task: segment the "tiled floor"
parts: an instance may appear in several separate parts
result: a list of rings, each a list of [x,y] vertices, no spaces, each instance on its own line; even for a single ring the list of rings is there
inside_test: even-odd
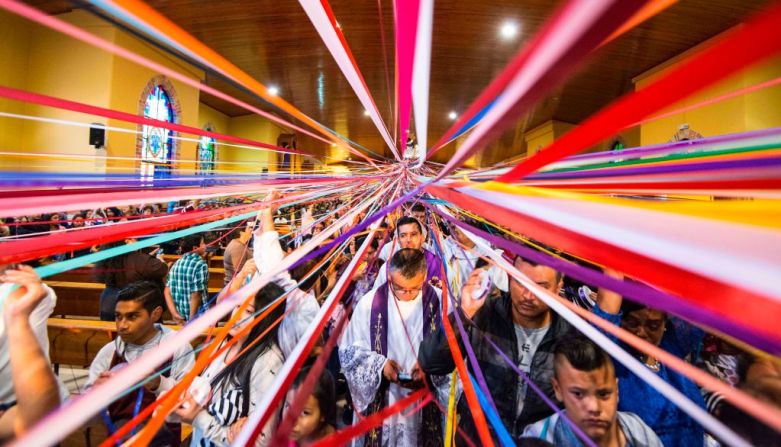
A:
[[[81,394],[88,379],[88,370],[73,367],[65,365],[61,365],[59,371],[59,377],[70,393],[72,395]]]

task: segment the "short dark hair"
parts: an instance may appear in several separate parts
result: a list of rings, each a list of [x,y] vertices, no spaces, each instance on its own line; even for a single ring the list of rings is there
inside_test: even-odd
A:
[[[422,235],[423,231],[422,225],[416,218],[409,216],[403,216],[397,220],[396,225],[396,232],[398,236],[401,227],[405,225],[413,224],[417,225],[418,228]]]
[[[409,248],[398,250],[392,257],[390,261],[389,270],[390,272],[396,271],[400,272],[404,278],[412,278],[417,274],[421,272],[425,273],[427,269],[427,265],[424,253],[420,250]]]
[[[164,298],[160,285],[150,281],[137,281],[129,284],[120,290],[117,296],[117,302],[124,301],[139,301],[145,309],[151,314],[157,307],[164,307]]]
[[[627,299],[623,299],[621,305],[620,312],[625,316],[631,312],[647,309],[648,307],[644,305]]]
[[[336,427],[336,402],[335,381],[331,373],[325,368],[319,375],[312,394],[318,402],[320,412],[325,424]],[[311,369],[312,368],[307,366],[301,369],[293,385],[294,389],[299,387],[305,380]]]
[[[411,208],[411,212],[426,212],[426,207],[419,203],[415,203]]]
[[[180,244],[181,253],[184,254],[191,252],[196,248],[200,246],[201,242],[205,240],[204,235],[200,234],[195,234],[184,237],[181,241]]]
[[[595,370],[607,365],[612,368],[613,366],[610,356],[596,344],[582,334],[574,330],[572,330],[556,343],[554,350],[554,373],[558,373],[559,362],[556,361],[560,355],[566,359],[577,370],[586,372]]]
[[[536,261],[525,258],[519,255],[516,255],[514,262],[518,260],[536,267],[536,266],[541,265],[553,269],[553,267],[548,266],[544,264],[537,263]],[[556,273],[555,279],[557,283],[562,282],[563,274],[558,270],[554,269]]]

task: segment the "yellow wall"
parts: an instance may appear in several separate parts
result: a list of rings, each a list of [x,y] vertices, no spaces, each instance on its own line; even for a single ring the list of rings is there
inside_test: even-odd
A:
[[[161,74],[6,13],[0,11],[0,84],[35,92],[138,115],[143,113],[141,102],[143,93],[149,82]],[[106,150],[97,150],[88,144],[89,128],[0,117],[0,151],[16,151],[31,154],[20,158],[0,157],[0,169],[24,169],[135,172],[138,167],[137,136],[140,126],[131,123],[0,99],[0,111],[4,112],[67,120],[86,124],[99,123],[133,132],[108,131]],[[249,116],[232,118],[201,103],[199,90],[175,80],[167,79],[179,104],[179,123],[200,129],[210,122],[216,132],[274,144],[279,134],[287,131],[259,116]],[[74,11],[57,17],[198,81],[206,77],[202,71],[143,42],[82,11]],[[218,168],[257,172],[263,167],[276,171],[276,153],[227,146],[217,141]],[[195,168],[198,141],[178,140],[175,158],[175,169],[188,170]],[[33,156],[42,153],[60,153],[80,155],[81,159],[63,159],[54,161]],[[221,161],[254,163],[249,165],[219,165]],[[180,137],[197,140],[198,136],[187,134]],[[301,159],[291,163],[300,165]]]
[[[5,12],[0,12],[0,62],[3,66],[0,70],[0,85],[24,89],[26,88],[27,69],[29,62],[29,47],[31,32],[30,26],[24,20]],[[20,127],[24,125],[22,120],[0,117],[0,151],[16,151],[21,149],[21,136]],[[25,106],[22,102],[0,99],[0,111],[16,114],[25,114]],[[0,157],[0,167],[13,168],[19,168],[18,160],[7,157]]]
[[[118,57],[114,61],[112,81],[110,89],[111,95],[110,108],[140,115],[144,112],[141,103],[142,94],[150,80],[160,74],[147,68]],[[116,38],[117,44],[191,78],[199,80],[205,77],[204,73],[123,32],[118,32]],[[168,92],[179,105],[181,113],[178,119],[178,124],[199,128],[199,90],[172,79],[167,79],[173,87],[173,92]],[[110,132],[107,147],[109,156],[130,157],[138,157],[137,146],[137,135],[115,132]],[[176,167],[180,169],[195,169],[195,164],[197,143],[190,141],[177,141],[174,159],[177,163]],[[141,127],[119,121],[111,120],[110,125],[132,128],[140,131]],[[191,135],[177,135],[195,139],[199,137]]]
[[[42,27],[11,19],[6,30],[16,41],[9,45],[3,41],[3,47],[9,47],[17,66],[11,69],[4,63],[3,71],[15,87],[42,94],[104,107],[109,106],[109,87],[113,58],[108,54],[76,41],[63,37],[58,33]],[[96,165],[96,149],[88,144],[89,128],[32,121],[1,118],[5,121],[1,140],[2,150],[19,150],[23,152],[44,152],[83,155],[88,157],[82,160],[64,159],[58,162],[36,158],[14,160],[17,167],[22,167],[27,170],[92,170]],[[30,104],[14,104],[7,108],[5,103],[2,111],[11,110],[21,114],[86,123],[105,123],[106,119],[68,111]],[[105,39],[113,40],[114,29],[86,13],[76,13],[61,16],[61,18]],[[27,36],[26,42],[18,42],[20,36]]]
[[[705,137],[781,126],[781,86],[776,85],[756,92],[743,95],[650,122],[640,126],[640,144],[645,145],[658,144],[670,141],[681,125],[688,124],[690,129],[699,133]],[[678,102],[656,115],[660,115],[705,101],[745,87],[749,87],[781,76],[781,58],[777,58],[769,62],[744,70],[699,93]],[[708,41],[634,78],[636,90],[640,90],[689,59],[695,54],[710,45],[712,41]]]
[[[221,154],[221,161],[251,163],[251,164],[232,165],[228,164],[224,167],[230,170],[259,173],[265,167],[270,172],[277,172],[277,153],[257,148],[243,148],[222,146],[220,150]],[[278,136],[283,133],[283,129],[266,119],[256,115],[248,115],[229,119],[227,134],[239,137],[272,144],[276,144]]]
[[[212,126],[212,131],[225,134],[228,130],[229,117],[226,115],[200,102],[198,112],[199,112],[198,125],[199,128],[203,129],[208,125]],[[228,168],[219,164],[224,160],[223,147],[218,141],[216,148],[216,164],[215,169],[219,170]],[[231,149],[225,146],[225,150],[229,151]]]

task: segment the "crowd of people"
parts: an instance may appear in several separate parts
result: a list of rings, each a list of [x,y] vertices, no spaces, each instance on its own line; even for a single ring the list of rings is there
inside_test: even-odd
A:
[[[419,203],[410,203],[385,218],[349,282],[323,336],[296,377],[284,403],[272,415],[258,438],[258,445],[270,445],[278,425],[294,401],[301,398],[304,406],[289,436],[298,445],[307,446],[400,401],[421,388],[431,389],[433,399],[385,418],[382,423],[352,441],[356,446],[406,446],[451,445],[481,445],[480,423],[464,389],[452,349],[454,341],[467,366],[472,386],[484,394],[482,406],[494,413],[506,432],[488,426],[495,443],[506,434],[517,445],[580,446],[584,437],[597,446],[716,446],[720,443],[695,420],[558,315],[536,294],[490,259],[500,255],[547,294],[587,306],[596,315],[773,405],[781,405],[781,368],[776,360],[751,354],[725,340],[672,315],[634,303],[613,292],[579,283],[550,267],[494,248],[471,232],[441,220]],[[116,321],[117,338],[97,352],[89,371],[88,388],[98,386],[176,333],[162,322],[166,320],[182,326],[259,275],[276,273],[241,312],[212,359],[155,436],[152,445],[180,445],[182,424],[192,425],[191,446],[226,446],[235,440],[250,415],[271,390],[282,367],[317,316],[321,305],[368,236],[363,231],[339,248],[278,271],[283,258],[345,215],[343,203],[335,200],[278,211],[274,193],[256,218],[220,234],[194,234],[178,241],[178,259],[170,266],[153,251],[134,251],[96,264],[97,279],[107,285],[101,298],[100,319]],[[20,434],[68,398],[47,362],[46,320],[58,298],[29,267],[10,266],[0,278],[7,286],[16,285],[5,304],[0,361],[0,438],[8,439]],[[622,345],[651,371],[755,445],[781,446],[781,436],[652,356]],[[189,344],[179,350],[156,374],[106,408],[102,416],[110,432],[119,428],[179,381],[194,367],[195,355]],[[96,217],[73,213],[31,217],[28,222],[46,221],[44,233],[60,227],[109,223],[112,218],[161,213],[152,206],[107,209]],[[338,336],[338,344],[309,396],[298,393],[325,341]],[[223,291],[215,295],[208,292],[210,247],[221,247],[225,275]],[[455,404],[455,431],[447,431],[449,403]],[[331,240],[363,221],[363,214],[331,236]],[[464,332],[453,340],[443,328],[445,323]],[[183,212],[199,208],[199,203],[177,204]],[[11,233],[18,236],[34,225],[17,225]],[[463,222],[480,228],[480,222],[461,216]],[[348,319],[341,332],[340,318]],[[115,244],[133,244],[134,238]]]

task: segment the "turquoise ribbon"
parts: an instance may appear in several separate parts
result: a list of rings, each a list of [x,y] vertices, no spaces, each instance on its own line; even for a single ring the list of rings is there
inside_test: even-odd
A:
[[[471,373],[468,373],[469,378],[472,383],[477,395],[478,400],[484,411],[490,423],[496,432],[502,445],[509,447],[516,446],[512,439],[512,438],[498,415],[493,408],[488,402],[485,395],[477,384]]]

